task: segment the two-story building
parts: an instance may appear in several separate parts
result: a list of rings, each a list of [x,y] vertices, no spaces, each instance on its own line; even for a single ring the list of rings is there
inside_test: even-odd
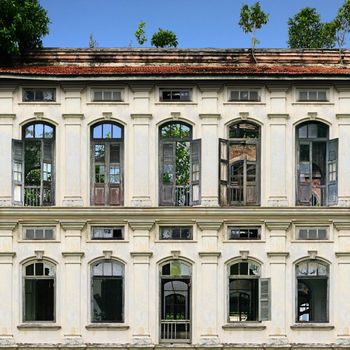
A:
[[[114,349],[194,348],[253,349],[350,349],[350,52],[346,50],[341,64],[337,50],[257,50],[255,63],[249,50],[187,49],[45,49],[29,53],[24,62],[0,68],[0,349]]]

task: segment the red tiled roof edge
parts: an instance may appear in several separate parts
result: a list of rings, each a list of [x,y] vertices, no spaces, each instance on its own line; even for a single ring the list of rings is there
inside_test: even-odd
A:
[[[101,75],[105,76],[124,75],[350,75],[350,68],[342,66],[309,66],[287,65],[256,65],[202,66],[181,65],[155,66],[83,66],[39,65],[31,66],[0,67],[0,74],[27,76],[25,75],[72,76],[92,76]]]

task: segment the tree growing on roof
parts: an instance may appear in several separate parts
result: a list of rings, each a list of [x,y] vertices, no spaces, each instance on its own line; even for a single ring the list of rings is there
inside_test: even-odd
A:
[[[158,32],[154,33],[151,39],[151,45],[156,47],[159,48],[164,48],[177,47],[178,43],[177,37],[175,33],[169,30],[167,30],[159,28]]]
[[[293,18],[289,18],[288,23],[288,44],[290,48],[332,48],[335,44],[335,36],[336,32],[334,22],[321,22],[320,15],[315,8],[306,7],[300,10]]]
[[[346,35],[350,32],[350,0],[345,0],[343,4],[339,9],[336,17],[332,23],[334,27],[335,33],[335,40],[338,46],[339,50],[340,61],[342,64],[343,60],[343,50],[345,43],[346,39]]]
[[[40,5],[38,0],[0,0],[0,61],[9,61],[12,56],[24,55],[28,50],[42,47],[42,37],[48,34],[50,22],[45,9]]]
[[[94,34],[90,34],[89,39],[89,40],[88,44],[89,48],[97,48],[98,46],[98,44],[93,35]]]
[[[144,21],[140,21],[138,25],[138,27],[134,34],[137,40],[138,44],[142,46],[144,44],[148,41],[147,40],[145,32],[145,27],[146,23]]]
[[[252,37],[251,42],[252,55],[255,61],[256,61],[254,53],[256,44],[260,43],[259,42],[256,37],[256,30],[260,29],[264,25],[268,22],[269,14],[266,13],[261,9],[259,1],[250,7],[245,4],[241,7],[239,24],[242,29],[245,33],[251,33]]]

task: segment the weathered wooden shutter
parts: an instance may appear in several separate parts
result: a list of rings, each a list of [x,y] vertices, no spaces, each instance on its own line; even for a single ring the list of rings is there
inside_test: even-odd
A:
[[[338,139],[332,139],[327,142],[327,205],[336,205],[338,201]]]
[[[122,205],[122,173],[121,150],[121,145],[117,144],[109,144],[109,163],[107,167],[109,169],[108,188],[109,186],[108,201],[109,205]],[[111,175],[111,168],[119,169],[119,181],[114,180]]]
[[[312,157],[312,143],[308,142],[301,142],[298,148],[297,159],[298,163],[297,164],[297,182],[298,186],[297,191],[297,204],[304,205],[311,205],[312,195],[312,165],[311,161]],[[308,147],[308,151],[309,155],[308,160],[303,160],[301,154],[301,147]],[[307,177],[310,180],[306,181]]]
[[[24,186],[24,144],[22,140],[17,140],[13,139],[12,142],[12,183],[13,199],[13,203],[23,205],[23,201],[24,193],[23,194]]]
[[[191,205],[199,205],[201,201],[201,185],[200,187],[201,179],[201,141],[202,140],[199,139],[191,141],[191,161],[190,170],[191,168],[190,175],[190,187]]]
[[[175,206],[175,197],[176,175],[176,142],[161,142],[160,147],[161,145],[160,169],[159,174],[160,191],[159,196],[160,205],[164,205]]]
[[[259,302],[259,315],[260,321],[264,321],[272,319],[271,318],[271,309],[270,282],[270,278],[261,278],[259,281],[259,295],[260,293]]]
[[[42,147],[42,153],[41,176],[42,184],[41,193],[41,197],[42,205],[54,205],[55,183],[54,156],[54,143],[50,140],[43,140]]]
[[[105,205],[105,183],[96,183],[96,164],[97,166],[95,159],[95,149],[96,143],[91,142],[91,201],[92,205]],[[103,145],[103,143],[99,143],[97,144]],[[102,165],[100,161],[98,165]],[[103,161],[103,165],[105,166],[105,164]]]
[[[219,139],[219,195],[220,205],[224,206],[228,205],[228,150],[228,140],[223,139]]]

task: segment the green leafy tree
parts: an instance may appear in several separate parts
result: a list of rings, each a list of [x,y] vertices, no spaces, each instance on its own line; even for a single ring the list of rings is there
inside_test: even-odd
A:
[[[147,24],[143,21],[140,21],[138,25],[138,27],[134,34],[135,34],[135,36],[139,45],[142,45],[146,43],[147,41],[146,35],[145,32],[145,24]]]
[[[177,37],[175,33],[169,30],[167,30],[159,28],[158,32],[154,33],[151,39],[151,43],[153,47],[154,46],[158,48],[164,48],[177,47],[178,43]]]
[[[90,34],[89,39],[89,40],[88,44],[89,48],[97,48],[98,46],[98,44],[93,35],[94,34]]]
[[[253,58],[255,59],[254,53],[255,47],[259,42],[256,37],[256,31],[268,22],[269,15],[262,10],[259,2],[257,2],[250,7],[246,4],[242,6],[240,13],[240,17],[239,24],[242,29],[245,33],[251,33],[252,37],[251,41],[252,51]]]
[[[339,51],[340,61],[343,62],[343,50],[345,43],[347,34],[350,32],[350,0],[345,0],[343,4],[338,11],[337,15],[333,22],[330,24],[333,25],[333,29],[335,30],[335,39],[337,44],[339,48]]]
[[[49,22],[50,22],[45,9],[41,7],[38,0],[0,0],[0,58],[2,61],[6,61],[10,60],[11,56],[16,56],[25,54],[28,50],[42,47],[42,37],[48,34],[49,30]]]
[[[306,7],[297,13],[293,18],[289,18],[288,23],[288,44],[290,48],[332,48],[335,44],[335,27],[333,23],[325,23],[321,22],[320,16],[315,8]]]

